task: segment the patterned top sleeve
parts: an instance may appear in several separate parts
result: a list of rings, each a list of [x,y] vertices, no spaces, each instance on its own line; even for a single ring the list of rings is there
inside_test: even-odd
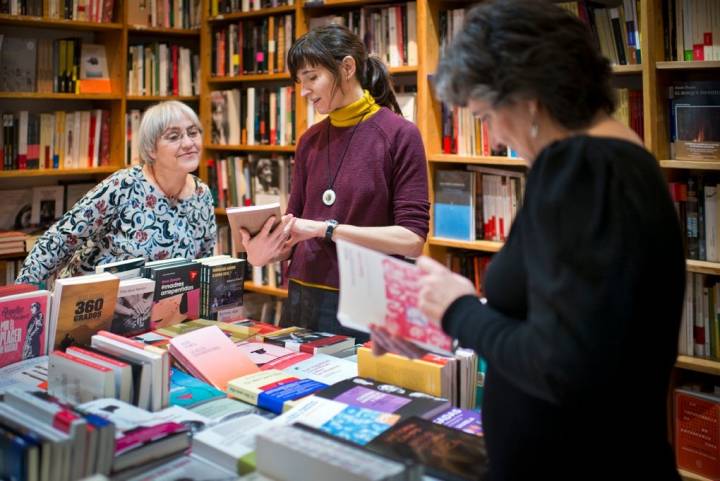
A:
[[[117,187],[117,174],[110,177],[94,188],[79,201],[37,241],[25,261],[16,282],[21,283],[39,283],[44,281],[65,265],[79,248],[89,239],[108,228],[111,224],[114,212],[121,200],[121,192]]]

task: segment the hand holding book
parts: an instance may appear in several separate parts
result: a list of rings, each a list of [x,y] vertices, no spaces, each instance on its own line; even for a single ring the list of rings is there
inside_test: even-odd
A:
[[[249,231],[243,228],[239,229],[242,245],[248,255],[247,261],[254,266],[262,266],[279,259],[286,257],[285,253],[290,250],[291,245],[287,242],[296,219],[290,214],[282,216],[279,223],[276,222],[276,217],[272,216],[266,220],[261,230],[253,236]]]

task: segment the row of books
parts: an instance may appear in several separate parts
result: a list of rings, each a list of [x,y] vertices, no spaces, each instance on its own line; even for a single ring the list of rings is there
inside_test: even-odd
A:
[[[277,154],[264,155],[258,154],[249,154],[245,156],[219,156],[208,161],[209,179],[209,185],[216,201],[216,206],[223,208],[234,206],[259,205],[274,203],[280,203],[283,211],[287,204],[291,182],[291,173],[293,160],[292,156]]]
[[[199,0],[141,0],[128,2],[127,17],[127,25],[139,26],[168,28],[189,29],[194,29],[199,28],[201,12]]]
[[[41,0],[5,0],[0,3],[0,13],[14,15],[23,15],[40,17],[44,16],[55,19],[62,19],[92,22],[100,22],[105,23],[113,21],[114,0],[49,0],[46,5]]]
[[[633,65],[641,63],[641,47],[640,40],[642,33],[639,13],[640,9],[639,0],[624,0],[613,8],[600,8],[585,0],[574,2],[567,2],[559,4],[580,18],[591,28],[596,42],[603,55],[616,65]]]
[[[268,8],[274,8],[282,6],[290,6],[294,5],[294,0],[212,0],[210,3],[210,16],[216,16],[225,13],[246,12],[255,11]]]
[[[26,169],[64,169],[96,167],[110,165],[110,111],[98,109],[71,112],[57,111],[50,113],[30,113],[26,111],[2,113],[3,128],[0,134],[2,166],[3,170]]]
[[[442,152],[448,154],[454,154],[474,156],[496,156],[512,158],[519,158],[516,152],[504,146],[500,146],[493,142],[487,122],[477,119],[467,107],[450,107],[443,103],[441,110],[442,114]]]
[[[720,359],[720,284],[717,277],[694,273],[688,273],[686,280],[686,295],[679,340],[679,347],[678,352],[687,356],[704,357]]]
[[[720,60],[720,5],[714,0],[663,0],[661,3],[664,28],[664,47],[665,59],[669,61],[705,61]]]
[[[128,95],[162,96],[186,96],[199,95],[200,91],[199,70],[199,55],[188,48],[175,44],[154,42],[148,44],[130,45],[128,55],[128,76],[127,91]]]
[[[219,26],[214,29],[212,37],[212,76],[235,76],[248,74],[273,73],[287,72],[285,61],[288,52],[294,41],[294,14],[286,14],[245,20]]]
[[[467,170],[451,169],[437,169],[435,177],[435,193],[433,230],[434,236],[462,240],[479,240],[504,241],[509,233],[512,222],[521,205],[525,187],[525,173],[518,171],[501,169],[472,165],[468,165]]]
[[[720,261],[720,242],[718,233],[720,209],[717,204],[717,194],[720,186],[714,179],[692,174],[685,182],[674,181],[669,183],[671,195],[678,213],[685,240],[686,256],[690,259],[712,261]]]
[[[448,249],[445,258],[445,263],[446,267],[458,274],[471,280],[475,287],[478,294],[483,294],[484,290],[484,280],[486,272],[492,258],[490,254],[482,252],[461,250],[452,249]]]
[[[56,39],[57,40],[14,37],[0,35],[0,91],[76,93],[106,93],[110,91],[110,82],[104,46],[85,42],[78,38]]]
[[[323,25],[334,23],[346,26],[363,40],[369,53],[379,57],[390,67],[409,66],[418,65],[417,36],[417,9],[415,1],[389,5],[368,6],[328,16],[310,17],[308,24],[310,29]]]
[[[292,145],[295,141],[295,89],[291,86],[283,87],[253,87],[211,92],[212,114],[212,127],[211,136],[213,144],[224,145]]]
[[[628,89],[622,88],[620,89],[615,89],[617,103],[616,110],[613,115],[615,119],[634,130],[642,140],[644,137],[644,125],[643,102],[642,90]]]

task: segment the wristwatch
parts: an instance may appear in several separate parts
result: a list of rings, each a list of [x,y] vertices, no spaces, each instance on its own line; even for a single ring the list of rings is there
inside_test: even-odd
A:
[[[338,221],[334,219],[329,219],[325,221],[326,223],[326,229],[324,239],[328,242],[332,242],[332,237],[334,233],[334,231],[338,224]]]

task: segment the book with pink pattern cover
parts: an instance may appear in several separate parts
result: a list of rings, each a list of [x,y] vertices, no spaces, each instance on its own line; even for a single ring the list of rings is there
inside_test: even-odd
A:
[[[451,354],[452,346],[452,339],[444,333],[440,327],[430,322],[422,313],[418,307],[418,299],[420,271],[417,266],[369,249],[338,239],[337,247],[340,282],[340,295],[338,313],[338,319],[343,326],[369,333],[369,325],[385,326],[390,332],[413,342],[423,348],[444,355]]]

